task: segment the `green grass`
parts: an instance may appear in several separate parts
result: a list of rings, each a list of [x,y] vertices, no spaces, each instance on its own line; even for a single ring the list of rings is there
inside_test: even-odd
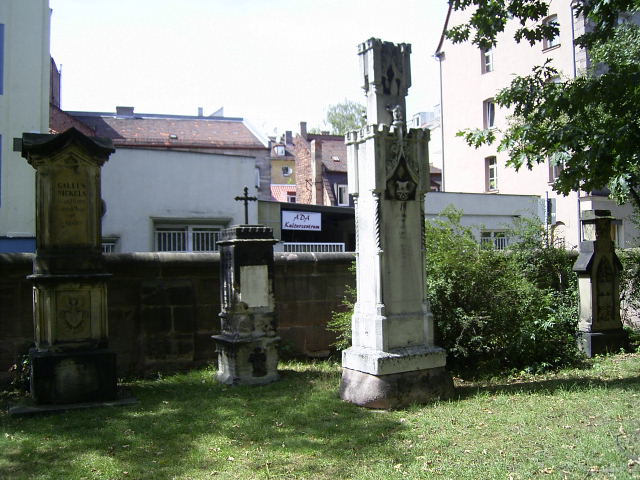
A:
[[[29,418],[12,418],[0,412],[0,479],[403,479],[426,478],[461,479],[588,479],[640,479],[640,353],[593,359],[585,369],[567,370],[551,375],[493,379],[482,382],[456,381],[458,399],[399,411],[371,411],[342,402],[337,395],[340,373],[339,365],[327,362],[281,364],[281,381],[262,387],[226,387],[214,382],[215,370],[202,370],[156,380],[134,381],[127,384],[140,403],[130,407],[110,407]]]

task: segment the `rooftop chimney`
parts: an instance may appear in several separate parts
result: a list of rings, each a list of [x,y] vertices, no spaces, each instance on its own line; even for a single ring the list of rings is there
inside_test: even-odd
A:
[[[116,116],[119,117],[133,117],[134,115],[134,107],[130,106],[116,106]]]
[[[300,134],[306,141],[307,137],[307,122],[300,122]]]
[[[203,107],[198,107],[198,117],[203,117]]]
[[[285,130],[285,145],[291,145],[293,144],[292,135],[292,131],[287,130],[286,132]]]

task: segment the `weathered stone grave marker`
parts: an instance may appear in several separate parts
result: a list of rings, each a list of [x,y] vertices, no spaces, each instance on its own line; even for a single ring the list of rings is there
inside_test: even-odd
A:
[[[279,340],[276,330],[277,326],[273,285],[273,267],[274,263],[273,246],[276,242],[271,228],[260,225],[245,225],[233,226],[222,231],[218,243],[220,249],[221,307],[221,334],[213,336],[218,353],[218,381],[227,384],[266,384],[278,379],[277,369],[278,359],[277,347]],[[247,204],[256,197],[248,197],[248,190],[245,186],[244,195],[235,199],[244,202],[246,223],[248,221]]]
[[[580,298],[578,332],[578,346],[588,357],[607,352],[614,352],[628,347],[629,337],[623,329],[620,315],[619,276],[622,266],[616,254],[611,234],[611,223],[613,219],[609,210],[587,210],[582,213],[582,222],[586,230],[591,232],[590,237],[595,239],[581,242],[579,255],[572,269],[577,273]]]
[[[89,138],[73,128],[59,135],[23,134],[22,154],[36,170],[36,232],[37,252],[35,257],[33,274],[29,277],[34,283],[33,301],[35,332],[35,348],[30,352],[31,368],[31,392],[35,402],[43,404],[63,404],[94,401],[113,400],[116,396],[116,354],[108,349],[107,310],[107,279],[111,276],[104,271],[101,247],[101,167],[115,150],[109,139]]]
[[[353,195],[355,203],[357,257],[357,299],[352,320],[353,346],[343,352],[343,371],[340,392],[343,399],[359,405],[374,408],[394,408],[438,398],[448,398],[453,392],[452,379],[445,369],[446,351],[434,344],[434,323],[425,291],[424,228],[424,198],[429,189],[428,132],[421,129],[405,130],[405,98],[411,83],[409,58],[411,46],[370,39],[358,47],[367,101],[368,126],[347,136],[349,193]]]

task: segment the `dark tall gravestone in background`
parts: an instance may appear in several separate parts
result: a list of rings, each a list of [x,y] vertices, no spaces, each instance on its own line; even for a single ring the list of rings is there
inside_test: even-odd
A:
[[[220,251],[221,305],[221,334],[213,336],[218,353],[218,380],[223,383],[232,385],[265,384],[278,379],[277,369],[278,359],[277,347],[279,339],[276,333],[277,326],[273,285],[273,246],[275,242],[272,229],[261,225],[237,225],[222,231],[218,243]]]
[[[609,210],[588,210],[581,213],[586,236],[592,239],[581,242],[579,256],[573,267],[578,276],[578,283],[580,298],[578,332],[578,346],[589,357],[608,352],[615,352],[628,346],[629,338],[623,328],[620,316],[620,292],[619,277],[622,266],[616,254],[611,234],[611,223],[613,219]]]
[[[62,404],[92,401],[113,400],[116,396],[116,354],[108,350],[107,309],[107,280],[109,276],[104,270],[101,248],[101,167],[115,150],[109,139],[89,138],[73,128],[59,135],[23,134],[22,154],[36,170],[36,232],[37,250],[31,279],[34,285],[33,302],[35,330],[35,348],[30,352],[31,368],[31,392],[35,402],[43,404]]]

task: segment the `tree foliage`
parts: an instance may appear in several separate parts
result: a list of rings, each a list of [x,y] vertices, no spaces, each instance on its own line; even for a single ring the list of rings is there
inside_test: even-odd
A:
[[[619,202],[633,201],[640,210],[640,30],[637,25],[619,20],[629,19],[632,13],[640,11],[640,0],[577,0],[575,14],[586,16],[590,26],[587,33],[575,39],[577,45],[588,49],[593,67],[583,75],[573,78],[565,78],[549,62],[533,68],[530,75],[516,77],[508,87],[500,91],[494,100],[497,105],[512,109],[513,115],[507,128],[500,133],[493,130],[466,130],[460,133],[473,147],[499,141],[498,150],[509,152],[508,164],[518,169],[524,166],[531,168],[534,164],[550,161],[564,166],[554,187],[558,191],[565,194],[579,190],[591,191],[608,187]],[[509,18],[521,23],[515,34],[515,41],[526,40],[532,44],[543,39],[551,39],[558,33],[558,26],[539,22],[549,14],[547,2],[543,0],[451,0],[453,9],[477,8],[468,23],[451,28],[446,35],[455,42],[470,41],[484,49],[496,44],[496,36],[503,31]]]
[[[330,126],[332,135],[343,135],[350,131],[358,129],[364,126],[366,110],[362,104],[348,100],[343,101],[343,102],[329,106],[326,117],[326,123]]]

